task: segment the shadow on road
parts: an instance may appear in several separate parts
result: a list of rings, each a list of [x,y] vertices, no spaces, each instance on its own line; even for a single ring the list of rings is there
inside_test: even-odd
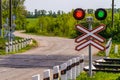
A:
[[[4,67],[17,68],[37,68],[41,67],[48,68],[53,68],[53,66],[58,65],[59,65],[74,57],[75,57],[77,56],[72,56],[58,55],[48,55],[50,56],[44,55],[31,55],[21,54],[23,55],[19,54],[17,55],[12,55],[8,56],[0,57],[0,67]]]

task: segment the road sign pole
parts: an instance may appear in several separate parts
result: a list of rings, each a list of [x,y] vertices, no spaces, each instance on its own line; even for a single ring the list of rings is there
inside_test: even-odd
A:
[[[89,47],[89,76],[92,77],[92,49],[90,44]],[[89,16],[91,17],[87,17],[87,19],[86,19],[88,23],[88,26],[89,30],[92,30],[92,27],[93,17]]]
[[[90,44],[89,47],[89,76],[92,77],[92,49]],[[91,22],[87,23],[89,24],[89,30],[92,30],[92,26]]]
[[[11,35],[12,27],[12,0],[10,0],[9,3],[9,26],[10,30],[9,35],[9,41],[12,41]]]
[[[2,0],[0,0],[0,38],[2,35]]]

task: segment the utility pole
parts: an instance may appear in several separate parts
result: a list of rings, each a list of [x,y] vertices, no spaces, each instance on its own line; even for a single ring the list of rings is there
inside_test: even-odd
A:
[[[112,0],[112,27],[114,27],[114,0]]]
[[[12,41],[11,35],[12,27],[12,0],[9,0],[9,31],[10,29],[9,36],[9,41]]]
[[[2,35],[2,0],[0,0],[0,38]]]

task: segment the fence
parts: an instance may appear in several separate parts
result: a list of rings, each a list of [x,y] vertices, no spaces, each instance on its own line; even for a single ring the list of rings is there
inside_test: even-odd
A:
[[[23,48],[24,48],[29,44],[31,44],[32,40],[32,38],[24,38],[26,39],[22,39],[10,42],[6,42],[6,46],[5,49],[6,53],[13,52],[17,52]]]
[[[60,65],[54,66],[52,72],[52,77],[51,74],[50,69],[45,70],[43,73],[43,79],[41,79],[41,78],[40,74],[39,74],[32,76],[32,80],[72,80],[76,80],[76,77],[80,75],[80,74],[83,70],[84,64],[84,56],[79,56],[81,57],[73,58],[64,63]]]

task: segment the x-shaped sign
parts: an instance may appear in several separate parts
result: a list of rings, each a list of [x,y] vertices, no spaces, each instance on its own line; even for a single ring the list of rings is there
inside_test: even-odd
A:
[[[91,37],[100,42],[104,42],[106,40],[101,36],[97,34],[105,29],[105,25],[101,25],[92,30],[88,30],[88,29],[80,25],[77,25],[76,28],[77,30],[83,33],[83,34],[75,39],[75,42],[78,43],[88,38],[89,37]]]
[[[77,30],[83,33],[83,34],[75,39],[76,44],[77,43],[82,42],[77,46],[76,46],[75,50],[79,51],[84,48],[88,46],[89,45],[91,45],[95,47],[100,50],[104,51],[105,49],[106,48],[99,43],[106,41],[105,40],[102,36],[101,37],[98,33],[105,29],[105,25],[101,25],[92,30],[90,30],[80,25],[77,25],[76,28]]]
[[[82,43],[75,47],[75,50],[79,51],[84,48],[88,46],[89,45],[91,45],[100,50],[103,51],[105,50],[105,47],[98,43],[93,40],[88,40],[90,41],[86,41]]]

